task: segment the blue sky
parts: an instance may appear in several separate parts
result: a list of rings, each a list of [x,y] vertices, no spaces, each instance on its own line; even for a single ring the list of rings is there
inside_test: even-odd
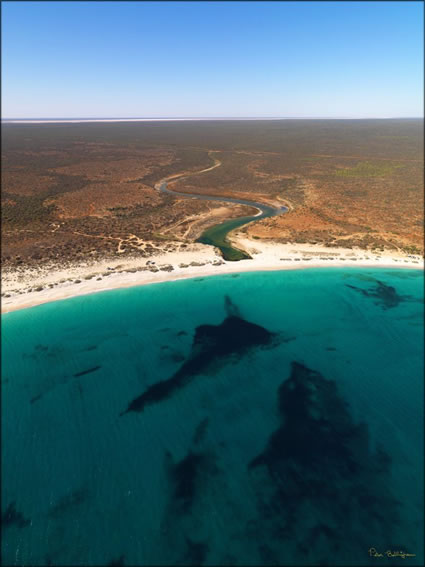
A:
[[[423,2],[14,2],[2,1],[2,117],[400,117],[423,116]]]

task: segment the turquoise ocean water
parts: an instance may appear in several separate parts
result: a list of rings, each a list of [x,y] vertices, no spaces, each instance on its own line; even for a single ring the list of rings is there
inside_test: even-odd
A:
[[[423,274],[420,270],[322,269],[248,273],[184,280],[100,293],[52,303],[2,316],[2,560],[4,565],[276,565],[423,565],[423,439],[424,431]],[[416,556],[405,558],[370,558],[370,547],[378,553],[405,551]]]

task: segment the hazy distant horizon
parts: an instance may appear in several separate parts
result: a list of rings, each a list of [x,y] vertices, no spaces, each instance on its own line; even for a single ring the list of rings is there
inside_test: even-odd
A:
[[[1,118],[1,122],[18,123],[47,123],[58,122],[65,123],[88,122],[133,122],[178,121],[233,121],[278,120],[423,120],[425,116],[391,116],[387,117],[375,116],[353,117],[355,116],[305,116],[298,117],[284,116],[265,116],[243,117],[234,116],[200,117],[174,117],[171,116],[167,117],[55,117],[51,118],[49,117]]]

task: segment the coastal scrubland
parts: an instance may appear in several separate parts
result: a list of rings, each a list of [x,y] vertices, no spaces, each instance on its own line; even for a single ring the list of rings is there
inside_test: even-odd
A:
[[[159,192],[155,185],[163,178],[190,171],[190,176],[173,181],[169,186],[181,192],[244,198],[260,202],[288,206],[288,213],[246,225],[241,233],[256,241],[321,244],[331,247],[356,247],[373,251],[389,249],[423,255],[423,120],[287,120],[48,124],[4,124],[2,130],[2,265],[8,269],[80,262],[126,256],[146,258],[158,253],[180,250],[194,242],[206,228],[222,221],[253,212],[246,206],[185,198]],[[195,175],[213,164],[213,158],[220,161],[220,167]]]

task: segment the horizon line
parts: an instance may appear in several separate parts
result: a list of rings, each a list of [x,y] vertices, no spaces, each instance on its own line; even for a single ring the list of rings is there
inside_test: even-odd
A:
[[[344,116],[304,116],[298,117],[276,116],[252,116],[242,117],[219,116],[215,117],[25,117],[19,118],[13,117],[1,118],[1,122],[18,123],[54,123],[99,122],[143,122],[166,121],[218,121],[222,120],[227,121],[233,120],[238,121],[273,120],[382,120],[411,119],[423,119],[425,116],[389,116],[385,117],[379,116],[366,116],[362,117]]]

